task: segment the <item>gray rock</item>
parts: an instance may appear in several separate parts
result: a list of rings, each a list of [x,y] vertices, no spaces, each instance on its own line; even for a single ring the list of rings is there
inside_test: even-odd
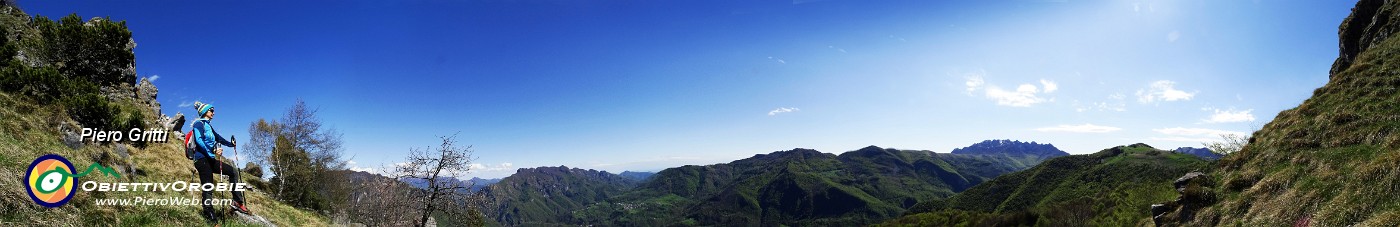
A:
[[[232,212],[236,217],[246,223],[259,226],[272,227],[276,227],[276,225],[264,218],[260,216],[240,213],[241,212]]]
[[[174,118],[169,121],[165,122],[166,128],[177,133],[183,132],[182,128],[185,121],[185,117],[182,112],[177,112],[177,114]],[[183,136],[182,134],[179,136]]]
[[[129,160],[130,156],[129,149],[125,144],[115,144],[114,154],[115,152],[121,159],[122,160]]]
[[[1152,204],[1150,208],[1150,212],[1155,226],[1161,226],[1161,221],[1165,215],[1177,207],[1175,204]]]
[[[144,105],[154,113],[161,113],[161,104],[157,101],[158,89],[150,82],[148,78],[142,78],[136,87],[136,99],[138,103]]]
[[[1184,192],[1189,183],[1194,180],[1197,180],[1197,178],[1204,178],[1205,174],[1199,171],[1195,171],[1186,174],[1178,179],[1174,182],[1174,187],[1179,193]]]
[[[130,85],[124,84],[117,84],[119,85],[107,86],[102,86],[99,88],[99,92],[101,95],[109,100],[117,100],[128,99],[126,100],[134,99],[136,95]]]
[[[1400,15],[1392,13],[1384,7],[1386,0],[1360,0],[1356,4],[1351,13],[1342,23],[1338,32],[1340,52],[1329,73],[1329,79],[1338,73],[1349,68],[1359,54],[1369,48],[1377,46],[1395,32],[1400,30],[1400,22],[1396,21]]]
[[[63,133],[63,143],[70,148],[75,150],[80,148],[84,145],[81,139],[80,134],[71,130],[65,130]]]

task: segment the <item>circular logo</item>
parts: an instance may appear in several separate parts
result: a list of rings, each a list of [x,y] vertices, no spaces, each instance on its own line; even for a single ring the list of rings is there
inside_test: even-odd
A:
[[[73,197],[75,186],[74,179],[68,176],[73,173],[73,165],[67,160],[61,156],[54,154],[48,154],[35,159],[31,164],[25,177],[26,181],[25,185],[29,195],[37,204],[52,208],[66,204]]]

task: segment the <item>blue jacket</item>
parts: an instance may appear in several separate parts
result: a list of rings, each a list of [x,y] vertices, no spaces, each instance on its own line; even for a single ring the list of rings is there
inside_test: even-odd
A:
[[[217,143],[231,147],[235,145],[225,139],[215,131],[209,123],[209,119],[205,119],[201,118],[194,121],[193,124],[193,139],[196,145],[195,160],[198,160],[204,158],[215,157],[213,151]]]

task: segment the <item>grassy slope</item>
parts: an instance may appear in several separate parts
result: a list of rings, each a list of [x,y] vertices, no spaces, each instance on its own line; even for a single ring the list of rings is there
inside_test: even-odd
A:
[[[1283,111],[1254,135],[1254,141],[1239,152],[1221,160],[1220,170],[1212,173],[1222,186],[1214,190],[1221,196],[1221,201],[1200,211],[1186,225],[1273,226],[1307,223],[1320,226],[1341,226],[1359,224],[1365,226],[1400,226],[1400,167],[1400,96],[1400,70],[1400,39],[1389,38],[1359,54],[1353,64],[1332,76],[1327,84],[1315,90],[1313,96],[1295,108]],[[1400,3],[1390,2],[1380,8],[1377,18],[1395,23],[1400,16],[1395,13]]]
[[[1175,178],[1189,171],[1206,168],[1207,162],[1193,156],[1158,150],[1142,145],[1113,147],[1095,154],[1066,156],[1048,160],[1033,168],[1005,175],[976,186],[946,200],[933,212],[914,214],[884,223],[886,225],[924,225],[989,224],[998,225],[1015,224],[1116,226],[1142,224],[1150,215],[1146,208],[1153,203],[1172,199],[1177,195],[1170,185]]]
[[[62,155],[79,168],[89,165],[106,154],[109,158],[104,165],[120,169],[133,165],[141,174],[124,173],[121,179],[94,174],[80,179],[102,182],[172,182],[176,181],[199,182],[188,159],[184,158],[178,140],[172,136],[169,143],[153,143],[144,149],[131,147],[129,159],[115,158],[113,144],[87,145],[75,150],[63,145],[58,128],[63,115],[57,108],[35,105],[21,97],[0,92],[0,124],[4,131],[0,136],[0,175],[8,177],[0,177],[0,214],[0,225],[23,224],[50,225],[204,225],[198,214],[199,206],[96,206],[92,200],[98,198],[155,198],[172,197],[199,198],[196,192],[110,192],[104,193],[79,191],[69,203],[59,208],[44,208],[32,202],[28,197],[20,179],[33,158],[50,153]],[[280,226],[325,226],[329,221],[321,215],[284,205],[260,192],[246,192],[251,210]],[[226,199],[228,193],[215,193]]]

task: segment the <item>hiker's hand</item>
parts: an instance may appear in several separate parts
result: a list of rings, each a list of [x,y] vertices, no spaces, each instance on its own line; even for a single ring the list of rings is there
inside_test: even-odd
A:
[[[221,148],[216,148],[214,151],[215,155],[220,155],[221,157],[223,150],[223,148],[219,147]]]

